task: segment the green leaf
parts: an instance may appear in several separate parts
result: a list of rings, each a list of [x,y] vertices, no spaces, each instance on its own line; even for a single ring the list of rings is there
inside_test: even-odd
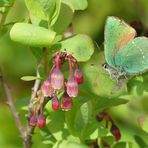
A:
[[[114,137],[112,136],[104,136],[106,137],[102,137],[101,140],[102,140],[109,145],[112,145],[114,142]]]
[[[58,17],[60,10],[61,4],[61,0],[39,0],[44,12],[48,19],[51,24],[54,24],[56,21]]]
[[[50,21],[53,14],[56,7],[56,0],[39,0],[40,4],[43,9],[45,15],[48,16],[49,16],[49,19]]]
[[[89,100],[88,102],[86,102],[80,106],[80,108],[77,112],[75,119],[75,122],[74,124],[75,130],[76,128],[79,132],[80,137],[81,135],[81,134],[85,129],[91,117],[92,113],[92,104]]]
[[[126,93],[126,86],[119,90],[114,93],[112,93],[113,88],[116,86],[116,81],[111,79],[104,69],[103,69],[102,65],[105,61],[104,58],[104,54],[105,53],[96,51],[88,62],[85,63],[82,69],[83,75],[84,73],[85,85],[82,85],[84,91],[87,92],[91,92],[96,95],[100,96],[109,97],[117,97]]]
[[[75,10],[83,10],[87,8],[88,4],[87,0],[61,0],[68,3],[72,5]]]
[[[95,111],[97,112],[102,110],[108,108],[115,106],[118,106],[119,105],[128,103],[128,100],[120,98],[106,98],[108,97],[104,98],[96,99],[94,106],[95,107]]]
[[[53,136],[51,132],[49,130],[47,126],[45,127],[41,129],[40,128],[40,133],[42,137],[43,140],[41,141],[45,144],[52,144],[53,145],[56,141],[56,140]]]
[[[116,144],[111,148],[132,148],[132,147],[131,143],[124,142],[120,142]]]
[[[87,126],[91,121],[92,115],[92,109],[93,107],[91,101],[79,102],[80,101],[81,101],[85,98],[77,98],[77,101],[74,101],[74,104],[71,110],[70,111],[65,113],[66,122],[69,130],[73,135],[80,137],[81,140],[84,139],[85,135],[85,130]]]
[[[94,51],[94,46],[93,42],[89,36],[82,34],[77,34],[79,35],[75,35],[68,38],[62,41],[57,43],[56,45],[51,48],[56,49],[61,49],[61,51],[65,51],[65,48],[68,54],[71,54],[80,62],[88,61],[92,55]]]
[[[62,142],[58,144],[58,148],[90,148],[86,145],[82,144],[70,141],[63,140]],[[57,148],[56,144],[53,148]]]
[[[138,76],[134,77],[131,79],[129,81],[127,87],[128,85],[128,92],[133,95],[137,96],[141,96],[145,94],[147,91],[148,93],[148,86],[147,88],[148,79],[146,78],[147,74],[146,72],[145,74]]]
[[[56,33],[54,31],[47,29],[45,29],[45,28],[30,24],[24,23],[16,23],[12,28],[10,32],[10,36],[12,40],[17,42],[31,46],[36,46],[34,47],[40,46],[38,47],[50,46],[52,43],[55,37]]]
[[[61,2],[61,0],[34,0],[36,1],[32,0],[25,0],[26,4],[26,5],[28,9],[31,13],[34,16],[42,20],[46,20],[50,22],[48,23],[51,24],[49,23],[54,24],[57,19],[57,18],[59,14]]]
[[[61,33],[65,31],[70,23],[71,23],[74,12],[72,8],[68,5],[65,3],[61,3],[61,8],[59,14],[59,15],[56,22],[55,23],[52,27],[52,29],[56,32],[60,34]]]
[[[139,146],[139,148],[148,148],[148,146],[145,142],[139,135],[136,135],[134,136],[135,140]]]
[[[21,110],[26,111],[28,111],[28,104],[27,106],[23,106],[22,105]]]
[[[105,128],[104,123],[105,122],[98,122],[96,119],[96,114],[93,114],[90,120],[87,125],[87,126],[84,131],[83,134],[83,138],[84,140],[91,139],[93,140],[99,138],[97,137],[102,137],[107,136],[107,135],[109,132],[107,128]]]
[[[48,121],[47,127],[49,127],[49,129],[55,138],[59,140],[59,141],[63,139],[63,138],[68,136],[69,134],[66,128],[64,128],[65,119],[64,115],[65,116],[64,112],[61,110],[57,111],[53,111],[53,109],[51,107],[51,100],[46,106],[47,111],[48,109],[49,115],[47,119],[47,120],[46,124]],[[64,132],[64,136],[63,134]]]
[[[38,18],[45,20],[47,20],[47,16],[45,14],[42,6],[41,5],[40,0],[25,0],[26,5],[28,9],[31,13],[33,15]]]
[[[61,8],[61,0],[56,0],[56,7],[54,13],[50,22],[51,26],[57,21]]]
[[[22,79],[21,80],[27,81],[31,81],[39,79],[41,79],[41,78],[34,76],[24,76],[20,78]]]
[[[43,53],[41,49],[42,48],[37,48],[31,47],[30,49],[33,55],[39,60],[43,58]]]

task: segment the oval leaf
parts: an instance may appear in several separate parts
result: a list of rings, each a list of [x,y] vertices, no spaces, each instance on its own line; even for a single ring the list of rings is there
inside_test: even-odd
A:
[[[105,61],[103,58],[103,52],[95,52],[90,60],[86,63],[84,65],[82,69],[84,75],[85,81],[85,85],[82,85],[84,90],[86,90],[95,94],[95,95],[102,96],[106,96],[112,97],[121,95],[126,93],[126,86],[114,93],[112,93],[113,88],[116,86],[116,81],[111,79],[110,78],[108,74],[103,68],[102,65]]]
[[[75,10],[83,10],[87,8],[88,4],[87,0],[63,0],[63,1],[68,3],[72,5]]]
[[[50,23],[50,24],[54,24],[56,21],[58,17],[60,11],[61,5],[61,0],[38,0],[40,1],[40,5],[42,6],[44,13],[48,19]]]
[[[66,148],[66,147],[69,148],[90,148],[86,145],[75,142],[63,140],[58,146],[58,148]],[[56,146],[53,148],[57,148]]]
[[[31,81],[39,79],[41,79],[41,78],[34,76],[24,76],[20,78],[22,79],[21,80],[27,81]]]
[[[56,22],[55,23],[52,27],[53,30],[58,33],[61,33],[65,31],[70,23],[71,23],[74,12],[74,10],[68,5],[64,3],[61,3],[61,7],[59,15]]]
[[[38,18],[42,19],[47,20],[47,16],[45,14],[42,6],[41,5],[40,1],[38,0],[25,0],[26,5],[28,9],[31,13],[33,15]]]
[[[92,112],[93,108],[92,103],[91,101],[87,101],[83,103],[81,103],[77,101],[75,101],[74,104],[73,108],[68,112],[65,113],[66,121],[68,128],[73,135],[78,136],[81,138],[79,139],[84,139],[86,134],[85,131],[87,127],[91,120],[92,116]]]
[[[65,48],[68,54],[73,54],[74,57],[80,62],[88,61],[92,55],[94,51],[94,46],[93,42],[89,36],[82,34],[77,34],[79,35],[75,35],[68,38],[62,41],[57,43],[53,48],[54,49],[61,49],[61,51],[65,51]]]
[[[10,36],[12,40],[17,42],[31,46],[40,46],[38,47],[46,46],[50,46],[52,43],[55,37],[56,33],[54,31],[47,29],[45,29],[45,28],[30,24],[24,23],[16,23],[12,28],[10,32]]]

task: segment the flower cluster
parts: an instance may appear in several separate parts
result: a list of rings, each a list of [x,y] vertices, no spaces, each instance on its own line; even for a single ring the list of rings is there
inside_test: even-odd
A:
[[[52,103],[52,106],[53,110],[58,110],[63,109],[61,110],[67,111],[71,109],[72,105],[72,98],[77,96],[78,94],[78,85],[83,83],[84,79],[83,80],[83,75],[79,67],[78,61],[70,54],[68,55],[64,52],[60,52],[56,54],[55,54],[53,58],[53,65],[46,80],[44,80],[38,93],[36,106],[38,106],[38,101],[40,105],[40,114],[38,117],[36,116],[37,112],[38,111],[36,111],[38,107],[34,107],[34,112],[32,116],[29,121],[29,122],[31,126],[35,126],[38,125],[38,127],[43,128],[46,124],[46,119],[43,115],[42,113],[43,103],[45,98],[50,98]],[[62,71],[62,65],[68,61],[69,67],[69,74],[68,81],[64,76],[64,75]],[[58,94],[63,92],[63,96],[61,97],[61,101],[58,97]],[[73,69],[75,66],[75,70],[73,73]]]

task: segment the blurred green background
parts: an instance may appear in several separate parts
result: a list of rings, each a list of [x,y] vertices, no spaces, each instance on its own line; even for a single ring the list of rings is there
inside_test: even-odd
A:
[[[90,35],[97,43],[102,48],[104,35],[103,36],[105,20],[107,16],[117,16],[123,19],[129,23],[135,20],[141,20],[145,30],[148,30],[148,4],[147,0],[88,0],[88,8],[83,11],[77,11],[74,16],[73,21],[73,25],[74,33],[84,33]],[[26,46],[12,42],[9,37],[10,25],[6,34],[0,35],[0,66],[2,67],[3,73],[11,89],[11,91],[15,99],[15,104],[17,108],[20,113],[22,120],[25,120],[24,115],[25,115],[23,110],[19,110],[22,104],[26,105],[31,92],[30,88],[32,87],[33,83],[20,80],[21,77],[27,75],[35,75],[35,70],[37,62],[27,46]],[[130,103],[117,107],[112,108],[110,111],[114,119],[118,124],[121,129],[122,135],[122,140],[128,141],[132,141],[134,143],[133,148],[138,148],[138,145],[132,135],[140,135],[145,142],[148,137],[148,135],[144,132],[138,127],[137,118],[142,115],[148,116],[148,95],[142,94],[133,97],[129,97]],[[2,87],[0,87],[0,148],[17,148],[22,147],[21,138],[20,138],[12,116],[5,102],[5,96]],[[15,2],[9,13],[5,23],[8,23],[18,21],[24,21],[28,16],[28,12],[25,6],[24,0],[15,0]],[[34,139],[34,145],[32,146],[37,148],[44,147],[49,147],[42,144],[41,141],[42,140],[40,134],[35,134]],[[148,87],[147,83],[144,87]],[[22,122],[25,124],[25,121]]]

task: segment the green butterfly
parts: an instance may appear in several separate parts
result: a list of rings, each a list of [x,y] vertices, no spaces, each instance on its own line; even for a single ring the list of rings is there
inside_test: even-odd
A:
[[[107,63],[103,64],[103,66],[108,73],[109,73],[110,77],[116,79],[118,83],[117,84],[121,85],[121,79],[124,80],[122,79],[128,80],[128,77],[143,73],[147,71],[148,69],[148,38],[144,37],[136,37],[135,39],[136,33],[135,29],[130,26],[122,20],[116,17],[108,17],[106,22],[105,29],[105,42],[104,46],[105,50],[105,59]]]

